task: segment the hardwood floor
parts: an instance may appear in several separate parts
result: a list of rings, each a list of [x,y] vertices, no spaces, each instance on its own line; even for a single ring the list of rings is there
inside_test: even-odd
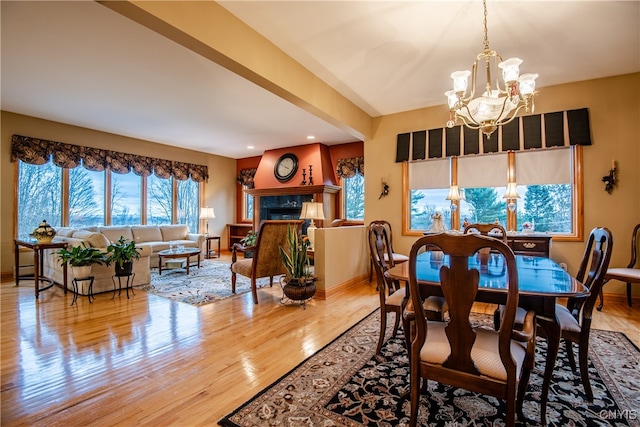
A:
[[[378,298],[374,283],[366,284],[328,301],[312,300],[304,311],[299,305],[280,305],[281,289],[277,286],[259,290],[260,305],[254,305],[250,293],[197,308],[139,291],[128,300],[124,294],[111,300],[111,293],[99,294],[91,305],[83,296],[71,307],[72,294],[64,295],[61,288],[53,288],[41,293],[38,303],[34,297],[33,287],[28,281],[16,288],[14,281],[1,284],[1,425],[9,426],[95,425],[99,426],[162,425],[191,426],[212,425],[378,307]],[[594,328],[622,330],[640,346],[640,307],[628,308],[624,300],[608,300],[603,312],[594,313]],[[493,307],[478,305],[477,310],[492,312]]]

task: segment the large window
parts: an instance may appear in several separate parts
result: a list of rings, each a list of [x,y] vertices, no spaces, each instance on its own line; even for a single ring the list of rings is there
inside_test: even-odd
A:
[[[80,166],[71,169],[61,168],[50,162],[38,165],[18,161],[17,238],[28,239],[30,234],[43,219],[56,228],[61,226],[84,227],[106,225],[107,219],[106,212],[110,212],[111,221],[109,225],[134,225],[143,223],[142,206],[146,206],[146,224],[171,224],[175,214],[176,223],[187,224],[195,233],[199,228],[199,214],[200,184],[192,180],[177,181],[174,189],[174,178],[162,179],[153,175],[143,178],[133,173],[119,174],[108,171],[94,172]],[[143,200],[143,194],[147,194],[147,201]]]
[[[410,224],[408,232],[423,232],[431,228],[431,217],[437,210],[443,215],[448,228],[461,229],[463,222],[492,223],[496,221],[509,230],[521,231],[525,229],[556,234],[560,236],[579,236],[578,224],[579,198],[577,168],[581,147],[518,152],[511,156],[504,154],[459,157],[456,163],[447,159],[430,160],[408,164],[405,175],[410,191],[404,206]],[[519,198],[509,205],[504,197],[508,175],[517,182]],[[449,186],[454,181],[460,187],[463,199],[451,209],[451,203],[446,199]],[[509,217],[513,218],[509,227]]]

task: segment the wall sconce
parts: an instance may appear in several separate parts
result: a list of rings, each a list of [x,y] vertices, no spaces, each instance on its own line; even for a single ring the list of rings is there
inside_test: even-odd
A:
[[[307,229],[307,235],[309,239],[310,245],[310,249],[314,249],[315,232],[316,228],[314,220],[324,220],[323,208],[323,204],[318,202],[303,202],[300,219],[309,219],[311,220],[310,224]]]
[[[389,193],[389,185],[384,181],[382,181],[381,186],[382,184],[382,189],[380,194],[379,199],[388,195]]]
[[[610,195],[612,191],[617,182],[615,174],[616,172],[615,160],[611,160],[611,168],[608,175],[602,176],[602,180],[605,184],[605,190]]]
[[[205,233],[208,237],[209,233],[208,229],[209,225],[209,220],[211,219],[215,219],[214,208],[206,207],[200,209],[200,219],[204,219],[205,221],[206,227],[206,231]]]
[[[463,199],[462,198],[459,188],[457,185],[451,185],[449,191],[449,193],[446,199],[451,201],[450,209],[453,211],[457,210],[458,206],[456,202],[458,202]]]

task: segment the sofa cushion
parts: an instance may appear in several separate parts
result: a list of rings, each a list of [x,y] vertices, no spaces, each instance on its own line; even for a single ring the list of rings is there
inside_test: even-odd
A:
[[[162,240],[166,241],[183,240],[187,240],[187,235],[189,231],[187,225],[181,224],[174,225],[165,225],[159,226],[162,234]]]
[[[108,246],[110,242],[106,236],[101,233],[82,230],[74,231],[72,238],[81,239],[88,243],[91,247],[98,248],[104,248]]]
[[[61,227],[56,230],[56,236],[63,237],[72,237],[74,232],[78,230],[77,229],[72,227]]]
[[[121,236],[125,238],[126,241],[130,241],[133,240],[133,235],[131,231],[131,226],[110,226],[108,227],[100,227],[98,231],[106,236],[109,241],[114,243],[118,241]]]
[[[136,243],[149,242],[163,241],[162,234],[159,227],[155,226],[131,226],[130,228],[133,235],[133,238]]]

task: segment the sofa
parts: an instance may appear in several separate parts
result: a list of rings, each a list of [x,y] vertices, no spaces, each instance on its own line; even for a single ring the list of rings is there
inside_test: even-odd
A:
[[[89,227],[82,228],[60,227],[57,232],[53,242],[66,242],[71,246],[83,245],[97,248],[106,253],[108,245],[123,237],[128,241],[135,241],[141,255],[139,260],[134,261],[133,268],[134,275],[132,286],[150,284],[150,269],[158,266],[159,261],[158,252],[170,248],[171,244],[203,249],[205,238],[203,234],[189,233],[188,226],[177,223],[177,225],[119,226]],[[114,291],[114,284],[112,278],[114,274],[114,266],[98,265],[93,265],[91,274],[94,278],[92,289],[93,294]],[[50,278],[59,284],[63,284],[63,269],[54,250],[48,250],[43,259],[43,270],[44,276]],[[78,293],[82,295],[89,295],[89,281],[80,281],[78,285]],[[72,282],[73,275],[69,267],[67,287],[70,291],[74,289]]]

